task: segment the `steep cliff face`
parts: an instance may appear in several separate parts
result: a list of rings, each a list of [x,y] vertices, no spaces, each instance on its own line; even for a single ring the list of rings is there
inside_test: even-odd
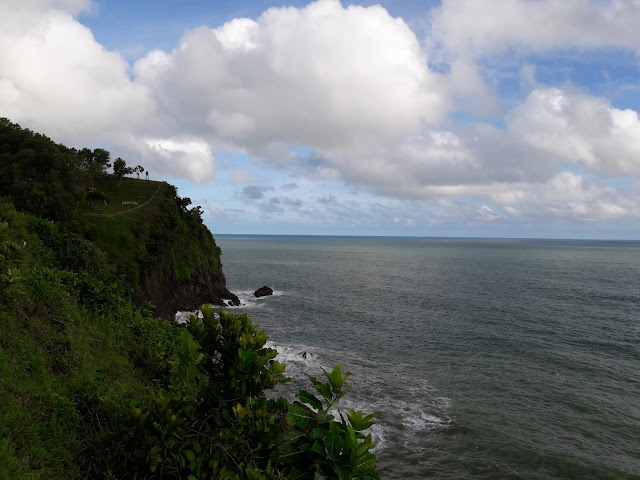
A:
[[[145,301],[151,301],[156,307],[156,314],[162,317],[170,317],[178,311],[187,311],[196,309],[205,303],[212,303],[218,305],[239,304],[238,297],[229,291],[226,286],[226,280],[222,271],[213,274],[202,268],[198,268],[186,278],[179,278],[176,274],[176,266],[170,255],[164,255],[152,271],[144,273],[140,287],[133,297],[134,303],[141,303]]]
[[[131,290],[135,302],[150,301],[156,305],[156,314],[167,317],[180,309],[191,308],[206,303],[221,303],[225,300],[238,301],[227,289],[220,259],[220,250],[210,232],[202,222],[201,207],[190,208],[191,199],[178,197],[176,188],[166,183],[107,175],[109,152],[102,149],[71,149],[55,143],[45,136],[20,127],[6,119],[0,117],[0,198],[8,198],[19,210],[56,222],[63,230],[84,236],[106,254],[106,264],[115,267],[119,276]],[[56,245],[55,252],[72,251],[74,246]]]
[[[203,223],[199,207],[189,208],[190,199],[178,197],[175,187],[165,183],[128,179],[114,188],[114,178],[103,178],[97,187],[117,200],[129,198],[134,191],[155,183],[153,200],[141,208],[114,215],[85,215],[78,224],[82,233],[107,253],[133,291],[132,298],[137,304],[150,300],[156,307],[156,314],[163,317],[171,317],[178,310],[191,310],[205,303],[224,304],[239,304],[237,297],[227,290],[220,257],[220,250],[211,233]]]

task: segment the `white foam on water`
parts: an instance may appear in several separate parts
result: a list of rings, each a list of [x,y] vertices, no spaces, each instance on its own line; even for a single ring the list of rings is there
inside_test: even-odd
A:
[[[270,297],[276,297],[285,295],[285,292],[281,290],[274,290],[272,295],[260,297],[255,297],[253,290],[242,290],[233,292],[237,295],[240,302],[240,306],[225,306],[225,309],[252,309],[261,308],[265,306],[268,301]]]
[[[203,313],[199,310],[195,310],[197,311],[180,311],[176,312],[174,319],[175,319],[175,323],[178,325],[186,325],[188,321],[188,317],[191,315],[195,315],[199,318],[203,318]]]
[[[313,375],[322,368],[319,362],[318,356],[314,353],[310,347],[303,345],[280,345],[268,339],[266,347],[275,349],[278,353],[276,360],[288,366],[286,374],[291,375],[294,369],[299,376]]]
[[[372,450],[372,452],[376,453],[380,451],[385,449],[386,445],[385,437],[386,433],[386,427],[380,423],[376,423],[371,427],[372,441],[376,445]]]
[[[406,427],[413,430],[418,431],[440,430],[441,429],[448,428],[452,425],[452,421],[447,417],[440,417],[431,413],[422,411],[417,415],[404,416],[401,423]]]

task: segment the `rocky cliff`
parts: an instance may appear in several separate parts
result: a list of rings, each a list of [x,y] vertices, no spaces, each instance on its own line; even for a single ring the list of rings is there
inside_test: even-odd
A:
[[[160,183],[152,203],[139,210],[127,212],[121,215],[86,215],[79,224],[85,236],[94,242],[108,254],[133,290],[132,298],[136,304],[150,300],[156,307],[156,314],[163,317],[169,317],[179,310],[191,310],[205,303],[211,303],[219,305],[239,304],[237,297],[227,289],[220,257],[221,252],[209,230],[202,222],[200,207],[189,208],[190,199],[178,197],[176,188],[166,183]],[[142,180],[126,179],[125,187],[118,190],[120,199],[131,195],[126,191],[147,186],[150,182]],[[116,179],[104,178],[98,187],[114,196],[110,189],[109,182],[113,183]]]

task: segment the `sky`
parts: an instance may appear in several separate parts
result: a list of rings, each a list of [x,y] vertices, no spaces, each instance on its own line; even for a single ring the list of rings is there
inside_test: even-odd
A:
[[[357,1],[109,0],[0,0],[0,115],[71,147],[106,148],[132,166],[142,164],[154,180],[167,180],[204,210],[203,220],[214,234],[376,235],[539,238],[640,239],[640,0],[405,0]]]

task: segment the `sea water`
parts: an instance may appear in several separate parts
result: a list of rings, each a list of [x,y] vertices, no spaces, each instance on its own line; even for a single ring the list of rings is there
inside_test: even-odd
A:
[[[229,310],[249,313],[267,334],[293,381],[277,388],[291,399],[296,388],[310,388],[307,375],[318,376],[338,363],[349,372],[355,384],[341,406],[379,415],[373,430],[380,474],[387,479],[640,479],[640,242],[320,237],[262,236],[217,236],[229,289],[240,296],[243,305]],[[275,290],[273,297],[253,298],[253,290],[267,284]]]

